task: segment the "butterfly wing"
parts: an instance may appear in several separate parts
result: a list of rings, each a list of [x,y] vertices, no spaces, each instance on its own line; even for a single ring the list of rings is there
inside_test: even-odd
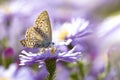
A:
[[[40,47],[39,43],[40,44],[41,44],[43,40],[43,38],[35,31],[34,27],[29,27],[31,28],[28,28],[26,32],[25,39],[21,40],[21,44],[26,47],[31,48],[33,48]],[[39,46],[37,46],[38,44]]]
[[[43,11],[38,17],[35,22],[35,23],[34,27],[29,27],[31,28],[27,29],[25,37],[25,39],[21,40],[21,44],[26,47],[31,48],[36,48],[40,47],[38,48],[43,47],[48,47],[50,43],[52,40],[52,34],[50,22],[49,17],[47,11]]]
[[[20,42],[23,46],[27,46],[25,39],[21,40]]]
[[[52,40],[52,35],[51,26],[48,13],[46,12],[48,11],[43,11],[37,18],[35,22],[35,24],[34,29],[42,36],[45,41],[47,41],[51,42]]]

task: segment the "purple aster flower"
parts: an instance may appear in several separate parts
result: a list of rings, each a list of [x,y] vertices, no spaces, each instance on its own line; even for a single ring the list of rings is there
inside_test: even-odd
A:
[[[32,74],[31,70],[30,69],[26,67],[22,67],[18,69],[18,66],[15,64],[11,64],[8,69],[6,69],[2,66],[0,66],[0,80],[35,80],[33,75]]]
[[[47,78],[50,80],[52,80],[54,77],[55,72],[56,68],[56,62],[60,61],[69,62],[76,62],[77,61],[82,57],[81,52],[74,52],[76,48],[75,46],[72,50],[66,52],[62,52],[57,49],[58,48],[54,49],[56,48],[48,49],[44,52],[39,52],[37,53],[27,52],[23,50],[21,53],[23,53],[19,55],[20,57],[20,65],[31,65],[35,63],[39,63],[39,67],[41,67],[45,66],[49,74],[48,74]]]
[[[37,53],[27,52],[23,50],[21,53],[23,53],[19,55],[20,57],[20,65],[28,65],[36,63],[34,62],[38,62],[41,64],[39,66],[43,65],[43,61],[49,60],[50,59],[54,59],[55,61],[59,61],[59,60],[67,62],[76,62],[80,57],[81,59],[81,52],[75,52],[74,54],[74,52],[76,48],[75,46],[72,50],[65,52],[60,52],[60,51],[56,49],[55,51],[51,53],[52,50],[48,50],[44,52],[46,53]]]
[[[58,46],[62,49],[60,50],[64,50],[66,51],[70,49],[75,46],[77,46],[76,52],[77,51],[82,51],[82,50],[84,51],[86,49],[87,45],[87,39],[89,39],[89,37],[92,33],[93,32],[91,28],[89,26],[89,22],[83,19],[79,18],[75,19],[71,19],[73,20],[71,22],[67,22],[62,25],[59,25],[62,27],[59,27],[58,31],[56,30],[55,32],[53,31],[54,34],[53,39],[54,42],[65,41],[65,43],[61,43],[62,46]],[[62,48],[63,46],[64,48],[64,49]],[[68,44],[65,44],[66,43]]]
[[[81,50],[85,51],[84,50],[87,46],[87,41],[86,41],[88,37],[89,39],[89,37],[92,33],[93,32],[91,28],[90,30],[89,23],[89,22],[83,19],[76,19],[76,23],[79,24],[75,26],[77,27],[73,27],[73,25],[71,31],[66,37],[65,40],[71,40],[71,44],[70,42],[71,46],[78,46],[78,49],[75,50],[77,50],[80,51],[78,50],[83,51]],[[73,29],[74,28],[76,29]]]

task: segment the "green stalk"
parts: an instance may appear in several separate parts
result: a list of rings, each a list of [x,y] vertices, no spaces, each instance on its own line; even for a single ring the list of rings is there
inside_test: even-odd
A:
[[[56,64],[56,60],[54,59],[49,59],[45,61],[46,65],[46,68],[49,74],[48,73],[47,80],[54,80],[55,76]]]

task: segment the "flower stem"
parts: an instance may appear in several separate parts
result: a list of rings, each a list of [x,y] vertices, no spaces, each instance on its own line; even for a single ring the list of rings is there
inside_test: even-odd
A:
[[[49,74],[48,73],[47,80],[54,80],[55,76],[56,64],[56,60],[54,59],[49,59],[45,61],[46,65],[46,68]]]

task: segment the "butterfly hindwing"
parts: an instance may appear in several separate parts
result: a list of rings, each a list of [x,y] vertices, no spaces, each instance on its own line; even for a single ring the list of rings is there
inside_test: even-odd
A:
[[[28,28],[25,35],[25,39],[21,40],[22,45],[26,47],[31,48],[35,47],[35,45],[39,43],[39,45],[42,40],[41,36],[35,31],[33,27],[29,27],[31,28]]]
[[[20,41],[21,43],[24,47],[27,46],[26,43],[25,39],[24,39]]]

